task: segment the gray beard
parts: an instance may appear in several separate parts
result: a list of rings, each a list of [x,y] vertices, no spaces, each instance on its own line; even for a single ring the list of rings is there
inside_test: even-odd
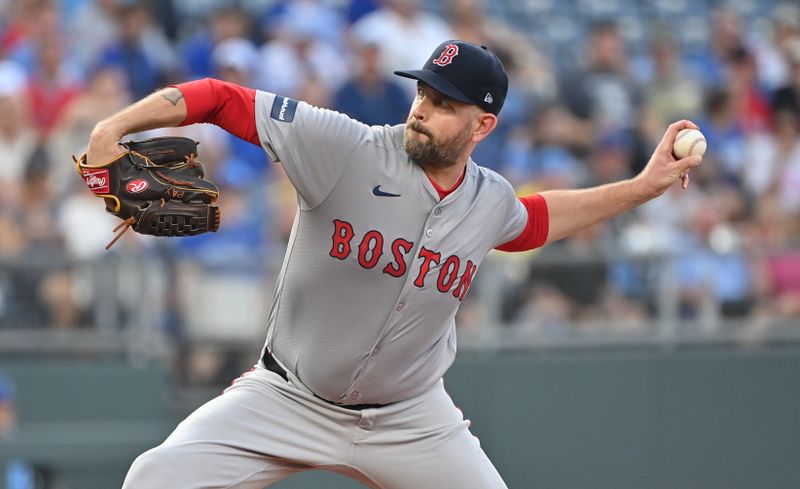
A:
[[[416,121],[407,122],[404,134],[404,149],[411,159],[421,167],[447,168],[456,164],[470,138],[470,132],[464,131],[449,141],[441,142]],[[411,130],[425,135],[429,138],[425,142],[411,137]]]

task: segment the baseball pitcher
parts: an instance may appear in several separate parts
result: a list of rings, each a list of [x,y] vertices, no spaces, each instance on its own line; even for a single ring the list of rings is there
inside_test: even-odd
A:
[[[697,126],[685,120],[670,125],[643,172],[632,179],[589,189],[551,191],[519,198],[504,177],[475,163],[469,154],[495,127],[507,93],[507,75],[498,57],[483,46],[455,40],[438,45],[422,69],[395,73],[417,81],[417,92],[405,124],[371,128],[346,116],[282,96],[208,79],[173,86],[152,94],[95,126],[82,171],[105,167],[125,151],[118,143],[126,134],[155,128],[211,122],[260,147],[284,167],[297,193],[299,207],[273,299],[263,353],[255,368],[184,420],[162,444],[137,457],[125,479],[124,489],[262,488],[299,471],[321,468],[344,474],[374,489],[494,489],[507,487],[445,391],[442,378],[456,354],[455,315],[489,250],[520,251],[535,248],[617,215],[658,196],[681,179],[686,186],[688,171],[700,163],[698,155],[677,160],[670,151],[677,131]],[[201,216],[209,215],[206,201]]]

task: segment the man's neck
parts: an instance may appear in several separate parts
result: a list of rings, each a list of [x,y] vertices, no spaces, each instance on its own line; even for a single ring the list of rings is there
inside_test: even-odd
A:
[[[464,172],[468,160],[444,168],[432,167],[424,165],[421,165],[424,171],[430,180],[439,187],[446,190],[452,189],[454,187],[459,183]]]

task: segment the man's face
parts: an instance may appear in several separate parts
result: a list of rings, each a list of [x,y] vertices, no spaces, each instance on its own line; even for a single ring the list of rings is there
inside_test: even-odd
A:
[[[457,163],[470,153],[477,107],[448,98],[424,83],[419,83],[416,97],[412,104],[404,135],[404,149],[417,164],[437,168],[447,168]]]

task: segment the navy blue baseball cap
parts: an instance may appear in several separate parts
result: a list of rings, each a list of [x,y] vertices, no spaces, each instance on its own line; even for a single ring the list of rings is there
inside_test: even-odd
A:
[[[434,51],[421,70],[394,71],[396,75],[421,81],[450,98],[463,102],[476,105],[495,115],[499,113],[507,94],[508,86],[508,76],[499,58],[485,46],[459,40],[448,40],[439,45]]]

